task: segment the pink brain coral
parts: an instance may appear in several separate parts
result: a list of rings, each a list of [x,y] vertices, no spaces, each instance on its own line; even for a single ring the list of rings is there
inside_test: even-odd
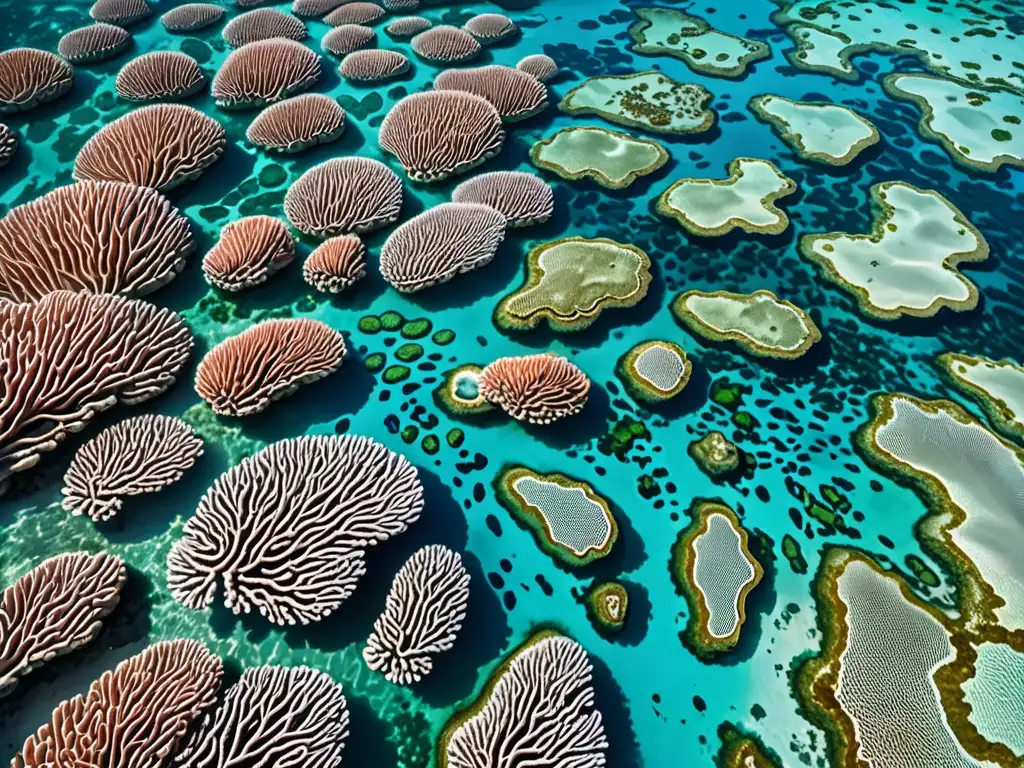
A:
[[[24,111],[46,102],[59,98],[72,87],[74,79],[73,69],[68,62],[49,52],[31,48],[17,48],[0,53],[0,114]]]
[[[202,268],[208,282],[224,290],[237,291],[266,281],[269,276],[291,262],[295,255],[295,242],[286,224],[270,216],[258,215],[240,218],[229,223],[221,231],[219,241],[204,257]]]
[[[511,227],[520,227],[546,222],[554,215],[554,194],[551,186],[533,174],[517,171],[498,171],[478,175],[463,182],[453,190],[452,201],[458,203],[476,203],[489,206],[497,210],[504,216]]]
[[[412,38],[411,45],[416,54],[427,61],[443,63],[452,63],[469,61],[479,55],[482,49],[480,43],[468,32],[457,27],[446,25],[438,25],[424,31]]]
[[[327,237],[343,234],[370,232],[393,223],[400,215],[403,199],[401,179],[380,161],[362,157],[333,158],[311,168],[295,181],[287,191],[284,202],[285,213],[291,223],[302,232],[320,237]]]
[[[156,104],[139,108],[106,125],[85,143],[75,159],[74,176],[78,181],[121,181],[164,191],[198,177],[223,154],[226,143],[226,133],[219,123],[196,109],[181,104]]]
[[[500,407],[515,419],[536,424],[548,424],[559,419],[579,413],[586,404],[590,387],[590,380],[582,371],[565,358],[552,354],[535,354],[526,356],[501,358],[484,367],[479,376],[478,383],[480,395],[493,405]]]
[[[175,749],[192,721],[214,702],[223,671],[220,660],[197,641],[180,639],[155,644],[124,661],[92,683],[87,694],[61,702],[53,712],[51,720],[27,739],[12,763],[12,768],[52,768],[56,766],[117,766],[121,768],[149,768],[160,765]]]
[[[0,302],[0,487],[12,474],[35,466],[44,452],[52,451],[70,434],[80,431],[98,412],[118,403],[137,404],[168,390],[189,357],[193,343],[189,328],[172,312],[137,300],[58,291],[32,303]]]
[[[96,522],[110,519],[120,511],[124,497],[160,491],[178,480],[203,453],[203,442],[188,424],[176,418],[158,415],[144,415],[127,419],[104,430],[80,447],[74,456],[64,477],[62,507],[74,515],[86,515]]]
[[[344,133],[346,122],[346,113],[335,100],[322,94],[312,93],[297,96],[277,103],[262,111],[252,122],[245,133],[249,142],[265,149],[290,153],[298,152],[313,146],[334,141]]]
[[[225,11],[223,7],[211,3],[199,2],[185,4],[172,9],[161,16],[160,21],[167,30],[173,32],[187,32],[202,29],[218,22],[223,18]]]
[[[438,544],[418,549],[396,574],[387,599],[385,610],[376,621],[362,653],[369,669],[382,671],[389,681],[404,685],[419,681],[432,671],[434,655],[451,649],[465,618],[468,605],[470,576],[458,554]]]
[[[373,49],[354,51],[345,57],[339,69],[339,74],[345,79],[357,82],[376,82],[388,80],[399,76],[409,71],[411,65],[408,59],[402,54],[395,51]]]
[[[268,320],[253,326],[215,346],[201,361],[196,372],[195,389],[217,414],[238,416],[249,415],[263,411],[275,400],[293,393],[300,386],[331,374],[340,367],[346,355],[346,347],[342,334],[319,321],[306,318]]]
[[[342,751],[349,732],[349,716],[341,685],[334,682],[328,674],[306,667],[265,666],[245,670],[237,683],[229,689],[223,701],[212,714],[206,716],[202,725],[169,764],[169,768],[223,768],[227,766],[307,766],[311,768],[336,768],[341,765]]]
[[[122,27],[101,22],[73,30],[62,37],[58,44],[58,53],[70,62],[82,64],[102,61],[114,57],[128,46],[131,40],[131,34]]]
[[[543,83],[548,81],[556,76],[559,70],[557,63],[550,57],[543,54],[535,54],[526,57],[519,61],[516,67],[519,70],[527,73]]]
[[[148,17],[153,12],[145,0],[96,0],[90,10],[90,15],[94,20],[124,26],[132,25]]]
[[[238,48],[249,43],[276,38],[283,38],[299,41],[305,39],[307,33],[304,23],[293,16],[272,8],[261,8],[243,13],[230,21],[222,30],[222,37],[232,48]]]
[[[386,11],[380,6],[374,3],[366,2],[347,2],[328,14],[322,21],[331,26],[338,26],[344,24],[372,24],[385,15]]]
[[[412,179],[423,182],[435,182],[472,169],[501,151],[505,136],[500,115],[486,99],[459,91],[432,91],[407,96],[397,103],[384,118],[379,131],[379,146],[397,157]]]
[[[321,77],[320,56],[294,40],[272,39],[250,43],[232,52],[223,63],[212,83],[212,93],[218,105],[228,109],[253,109],[279,101],[309,88]]]
[[[486,45],[496,43],[507,39],[518,32],[518,28],[512,20],[505,15],[494,13],[484,13],[473,17],[465,23],[464,28],[482,43]]]
[[[341,293],[366,275],[366,247],[357,235],[342,235],[327,240],[315,249],[306,260],[303,266],[303,275],[305,282],[320,291],[330,293]]]
[[[120,558],[103,553],[92,555],[84,552],[62,554],[48,559],[21,577],[0,595],[0,696],[8,695],[17,685],[18,679],[52,658],[68,653],[92,641],[101,629],[101,620],[112,612],[118,602],[126,573],[124,563]]]
[[[256,609],[273,623],[281,625],[319,621],[334,611],[352,592],[365,571],[364,550],[403,532],[420,517],[423,507],[423,489],[415,468],[403,457],[368,438],[353,435],[303,437],[276,442],[227,470],[204,496],[195,515],[186,522],[183,537],[174,544],[168,558],[168,583],[174,599],[196,610],[210,604],[222,579],[226,605],[238,614]]]
[[[409,220],[392,233],[382,248],[380,256],[380,270],[382,275],[393,287],[403,292],[416,292],[437,284],[447,282],[459,274],[471,271],[488,264],[493,258],[505,235],[506,223],[504,216],[489,206],[466,203],[447,203],[436,207]]]
[[[377,34],[373,29],[362,25],[354,24],[343,24],[332,29],[324,35],[321,41],[321,47],[326,51],[337,56],[343,57],[358,50],[369,48],[376,44]]]
[[[115,81],[115,89],[121,98],[131,101],[152,101],[184,99],[199,92],[204,87],[206,79],[196,60],[186,54],[175,51],[153,51],[132,60],[121,69]]]
[[[0,123],[0,169],[9,163],[18,147],[18,138],[16,133],[5,124]]]
[[[446,747],[447,765],[451,768],[489,768],[516,764],[520,756],[529,754],[532,764],[548,766],[571,766],[575,768],[601,768],[606,765],[607,740],[601,714],[595,707],[592,668],[585,650],[577,643],[563,635],[542,638],[516,655],[491,690],[483,707],[454,731]]]
[[[146,295],[169,282],[183,269],[186,257],[195,247],[188,221],[156,190],[124,183],[89,181],[58,188],[30,202],[12,209],[0,222],[0,300],[30,301],[59,290],[120,294],[132,297]]]
[[[474,94],[484,98],[492,104],[505,122],[515,122],[527,119],[542,112],[548,105],[547,88],[532,76],[517,69],[500,65],[492,65],[473,69],[449,69],[439,74],[434,83],[435,91],[460,91]]]

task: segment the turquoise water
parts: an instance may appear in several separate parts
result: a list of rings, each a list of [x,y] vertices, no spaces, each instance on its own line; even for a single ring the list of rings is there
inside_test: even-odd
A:
[[[825,545],[849,544],[904,572],[906,555],[918,555],[941,577],[934,589],[910,579],[915,593],[943,609],[956,605],[951,576],[924,553],[912,530],[926,508],[914,493],[873,472],[854,451],[850,437],[868,418],[868,396],[881,390],[951,398],[980,416],[977,406],[942,384],[931,361],[944,350],[1018,360],[1024,339],[1020,301],[1024,284],[1024,176],[1009,167],[988,175],[967,170],[917,132],[918,109],[887,97],[879,80],[891,71],[923,71],[912,56],[870,53],[855,59],[861,79],[848,82],[796,69],[785,56],[794,43],[769,16],[779,7],[768,0],[747,0],[717,6],[676,4],[724,31],[769,43],[773,53],[737,81],[703,76],[674,58],[637,56],[628,49],[632,0],[509,0],[506,11],[523,31],[514,43],[487,49],[482,61],[511,65],[530,53],[548,53],[563,69],[550,86],[552,107],[536,118],[510,127],[504,151],[481,169],[529,169],[532,144],[571,124],[615,127],[596,117],[568,117],[553,105],[588,76],[658,69],[679,81],[700,83],[713,93],[717,126],[693,137],[655,136],[672,154],[668,165],[621,192],[541,174],[556,187],[557,216],[543,226],[511,231],[492,265],[430,291],[405,297],[387,286],[372,267],[388,231],[369,236],[370,276],[338,298],[316,295],[302,282],[300,262],[316,243],[303,238],[298,259],[264,285],[226,298],[205,285],[199,261],[225,223],[256,212],[279,216],[286,187],[309,167],[333,156],[360,154],[396,164],[377,148],[377,128],[390,107],[404,95],[427,88],[438,71],[379,30],[381,46],[403,51],[414,61],[410,76],[382,87],[360,88],[341,81],[330,56],[316,90],[338,99],[349,115],[343,139],[295,156],[275,157],[247,146],[243,134],[253,113],[223,113],[206,92],[187,102],[218,119],[228,132],[228,151],[200,180],[168,195],[193,224],[200,246],[181,275],[149,299],[182,313],[198,339],[192,365],[169,393],[140,407],[104,414],[83,437],[129,413],[195,414],[194,365],[211,346],[268,316],[313,316],[344,332],[353,354],[340,371],[247,420],[220,419],[201,428],[208,445],[200,465],[165,493],[127,503],[121,526],[96,526],[59,509],[59,487],[70,451],[51,454],[0,506],[0,579],[5,585],[49,555],[80,548],[117,552],[131,567],[122,604],[94,643],[35,672],[0,704],[0,753],[12,755],[59,701],[84,690],[101,672],[159,638],[194,637],[239,668],[267,662],[316,665],[343,683],[353,715],[345,766],[428,766],[437,734],[460,702],[474,695],[501,657],[540,624],[553,623],[583,644],[595,664],[598,701],[608,728],[614,766],[713,765],[719,723],[730,721],[756,733],[789,764],[827,765],[823,734],[799,714],[787,675],[795,659],[820,647],[810,586]],[[213,479],[240,457],[285,436],[344,433],[371,435],[421,468],[428,506],[418,526],[369,555],[369,572],[352,598],[331,619],[312,629],[283,631],[223,611],[190,612],[171,600],[163,570],[169,546]],[[795,246],[802,233],[870,231],[869,186],[896,179],[941,192],[982,231],[992,249],[988,262],[964,269],[984,298],[973,312],[884,323],[866,320],[850,296],[821,279]],[[612,238],[647,251],[655,278],[646,299],[631,309],[612,309],[581,333],[500,333],[490,321],[496,303],[521,283],[523,256],[536,244],[571,235]],[[714,664],[700,663],[680,642],[688,610],[668,574],[669,552],[693,499],[718,497],[738,511],[746,528],[773,541],[764,580],[747,601],[747,622],[738,647]],[[0,174],[0,213],[68,182],[77,150],[98,128],[133,108],[115,97],[112,78],[130,55],[173,48],[195,56],[210,78],[227,55],[218,26],[185,36],[168,34],[156,19],[171,3],[133,31],[133,48],[109,63],[76,68],[76,84],[69,96],[21,115],[2,117],[22,138],[18,154]],[[406,690],[365,669],[360,652],[395,572],[415,548],[441,542],[464,553],[474,592],[461,640],[425,683]],[[432,391],[450,367],[545,349],[567,356],[593,379],[591,399],[581,416],[547,427],[525,427],[511,420],[453,420],[433,402]],[[610,557],[578,572],[560,568],[495,500],[491,482],[504,463],[583,479],[612,503],[621,537]],[[688,237],[678,225],[652,214],[652,203],[675,179],[720,176],[737,155],[769,159],[798,184],[798,193],[780,202],[792,224],[782,236]],[[809,312],[825,337],[805,358],[791,363],[756,360],[683,331],[668,306],[683,289],[749,291],[768,288]],[[762,93],[850,105],[876,125],[883,141],[845,169],[805,163],[745,108],[750,97]],[[615,361],[635,344],[660,337],[684,346],[696,369],[686,390],[670,403],[646,411],[628,396],[614,373]],[[443,347],[429,342],[407,381],[392,386],[365,370],[360,358],[399,347],[397,334],[364,334],[356,328],[360,317],[389,310],[456,332],[455,342]],[[28,46],[54,50],[61,34],[88,22],[88,3],[3,3],[0,48]],[[595,631],[579,598],[594,579],[622,578],[632,599],[626,630],[610,640]],[[742,476],[716,482],[700,472],[685,447],[711,429],[721,429],[755,460]],[[803,511],[794,482],[819,496],[823,483],[841,489],[854,509],[842,531],[813,522]],[[708,396],[713,380],[740,383],[755,426],[742,430]],[[453,182],[424,187],[407,183],[403,219],[450,199]],[[649,434],[620,457],[608,451],[608,434],[626,417],[644,422]],[[459,24],[496,4],[471,2],[421,12],[435,21]],[[786,533],[799,540],[808,568],[797,574],[781,553]],[[462,448],[449,448],[444,437],[455,426],[466,431]],[[315,48],[328,26],[310,20],[308,44]],[[441,439],[436,456],[420,446],[427,433]],[[420,435],[407,445],[401,432],[412,424]],[[1005,24],[1024,31],[1020,15]]]

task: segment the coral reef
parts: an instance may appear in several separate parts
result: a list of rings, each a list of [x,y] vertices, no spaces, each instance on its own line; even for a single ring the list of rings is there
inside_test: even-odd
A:
[[[239,48],[249,43],[276,38],[289,39],[299,41],[304,40],[307,34],[305,25],[295,17],[272,8],[260,8],[240,14],[229,21],[222,31],[222,38],[231,48]]]
[[[948,384],[971,398],[981,406],[993,426],[1005,436],[1024,443],[1024,367],[1010,360],[994,361],[983,357],[943,352],[935,361],[941,375]]]
[[[212,3],[198,2],[181,5],[166,12],[160,17],[160,21],[164,28],[171,32],[191,32],[203,29],[217,23],[224,17],[225,11],[223,7]]]
[[[320,291],[328,293],[340,293],[353,285],[366,275],[366,247],[357,235],[343,235],[326,240],[312,252],[303,264],[303,277],[306,283]]]
[[[670,341],[656,340],[642,343],[632,348],[618,361],[616,372],[628,391],[635,399],[649,403],[656,403],[670,399],[683,391],[689,381],[693,366],[682,347]]]
[[[379,161],[362,157],[332,158],[311,168],[290,186],[284,200],[284,211],[292,225],[304,233],[320,237],[332,237],[337,235],[370,232],[393,223],[399,218],[403,200],[402,182],[392,170]]]
[[[246,138],[250,143],[265,149],[290,153],[298,152],[313,146],[334,141],[344,133],[346,122],[346,113],[335,100],[322,94],[311,93],[297,96],[277,103],[262,111],[250,124],[246,132]]]
[[[482,395],[479,388],[479,377],[483,369],[479,365],[467,364],[448,372],[441,384],[435,391],[435,398],[446,411],[453,416],[474,415],[485,413],[493,410],[493,406]]]
[[[629,602],[628,593],[625,587],[617,582],[603,582],[594,585],[586,592],[585,602],[588,615],[599,631],[614,633],[622,630],[625,626],[628,616]]]
[[[441,63],[461,63],[469,61],[481,53],[482,47],[475,37],[465,30],[448,25],[437,25],[414,36],[411,42],[412,49],[419,56],[428,62]]]
[[[58,42],[58,53],[68,61],[77,64],[95,63],[115,57],[128,47],[131,41],[131,34],[124,28],[110,24],[100,22],[67,32]]]
[[[376,43],[377,35],[373,29],[357,24],[343,24],[332,29],[324,35],[321,41],[321,46],[324,50],[337,56],[344,57],[355,51],[373,47]]]
[[[770,124],[777,135],[793,148],[800,158],[820,162],[834,166],[845,166],[854,161],[864,150],[880,142],[878,130],[872,123],[851,109],[827,102],[811,102],[795,101],[776,95],[754,96],[749,102],[750,111],[759,119]]]
[[[411,67],[411,63],[405,55],[396,51],[373,49],[365,49],[352,52],[345,56],[339,69],[339,74],[347,80],[360,83],[373,83],[386,81],[400,76],[408,72]]]
[[[478,387],[480,395],[491,404],[499,407],[515,419],[536,424],[548,424],[580,412],[586,404],[590,386],[590,378],[566,358],[550,353],[500,358],[487,365],[479,374]]]
[[[739,468],[741,455],[739,449],[722,433],[716,430],[708,433],[701,438],[690,443],[688,447],[688,452],[704,473],[714,478],[734,472]]]
[[[321,73],[320,57],[297,41],[282,39],[271,39],[251,43],[233,51],[222,64],[213,80],[211,90],[218,106],[228,109],[253,109],[277,102],[306,90],[319,80]]]
[[[497,171],[477,175],[457,186],[452,193],[452,202],[457,203],[472,203],[486,205],[500,212],[505,218],[508,226],[513,227],[531,226],[549,221],[554,214],[554,192],[550,185],[534,175],[520,171]]]
[[[545,83],[557,76],[559,69],[558,64],[550,57],[544,54],[535,54],[524,57],[517,63],[516,68],[529,74],[539,80],[540,82]]]
[[[54,100],[65,94],[73,86],[74,76],[72,65],[50,52],[31,48],[16,48],[0,53],[0,113],[14,113],[28,110],[40,104]]]
[[[587,178],[609,189],[624,189],[641,177],[657,171],[669,160],[669,154],[661,144],[652,140],[635,138],[628,134],[597,127],[564,127],[549,138],[535,143],[530,154],[532,162],[539,167],[553,172],[564,179],[572,181]]]
[[[473,69],[449,69],[440,73],[434,81],[434,89],[441,91],[457,91],[469,93],[482,97],[493,105],[504,122],[512,123],[522,121],[539,114],[548,107],[547,88],[533,76],[518,69],[500,65],[490,65]]]
[[[119,96],[128,101],[164,101],[188,98],[202,90],[206,83],[206,79],[196,60],[186,54],[175,51],[153,51],[133,59],[121,69],[115,81],[115,89]]]
[[[295,242],[286,225],[277,218],[261,215],[240,218],[232,221],[222,229],[217,244],[204,256],[202,268],[207,281],[221,289],[234,292],[266,281],[268,277],[291,262],[295,255]]]

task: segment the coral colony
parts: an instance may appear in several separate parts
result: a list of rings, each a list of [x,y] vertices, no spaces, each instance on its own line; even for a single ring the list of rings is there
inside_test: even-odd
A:
[[[0,759],[14,768],[677,768],[1018,768],[1024,764],[1024,60],[1024,11],[1010,0],[738,0],[717,5],[641,0],[96,0],[91,4],[0,0]]]

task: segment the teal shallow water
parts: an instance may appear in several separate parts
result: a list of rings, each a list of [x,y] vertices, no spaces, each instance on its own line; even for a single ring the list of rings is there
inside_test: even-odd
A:
[[[851,448],[851,435],[868,417],[868,395],[881,390],[951,398],[980,411],[941,383],[931,361],[940,350],[1000,357],[1018,355],[1024,339],[1021,310],[1024,185],[1020,171],[969,173],[916,132],[918,111],[883,94],[881,74],[922,69],[914,58],[872,54],[855,60],[865,75],[856,83],[798,71],[784,58],[793,43],[768,17],[777,6],[766,0],[693,8],[722,30],[769,42],[773,54],[738,82],[698,75],[673,58],[636,56],[627,49],[633,2],[540,0],[508,12],[524,32],[513,44],[488,50],[483,60],[512,65],[528,53],[549,53],[564,69],[551,86],[552,104],[588,76],[657,68],[680,81],[701,83],[712,92],[719,120],[713,131],[685,139],[653,135],[672,153],[669,165],[620,193],[543,174],[556,187],[557,217],[543,226],[511,232],[492,265],[435,290],[402,297],[373,273],[352,292],[333,299],[314,295],[301,280],[300,262],[315,244],[304,239],[298,260],[263,286],[230,297],[234,310],[204,284],[198,261],[226,222],[255,212],[281,216],[284,191],[303,171],[329,157],[358,154],[394,162],[377,148],[376,130],[387,111],[403,95],[426,88],[438,71],[380,32],[380,46],[405,51],[414,61],[411,76],[383,87],[359,88],[342,82],[329,55],[317,90],[339,99],[350,115],[346,135],[337,142],[285,159],[254,150],[243,139],[252,113],[223,113],[206,93],[188,102],[219,120],[229,132],[228,152],[196,183],[169,194],[192,221],[200,243],[183,274],[151,299],[182,313],[198,337],[193,366],[173,390],[144,408],[178,416],[199,402],[188,381],[205,350],[269,314],[318,318],[343,331],[354,354],[341,371],[246,421],[223,419],[200,465],[171,490],[127,505],[122,528],[95,526],[56,507],[67,451],[49,456],[37,474],[40,489],[0,503],[0,579],[7,584],[45,556],[77,548],[114,550],[132,566],[128,592],[109,626],[93,645],[33,673],[0,708],[0,752],[11,755],[60,700],[85,689],[91,679],[154,640],[186,635],[202,640],[237,667],[267,662],[306,663],[328,671],[344,684],[354,716],[344,765],[427,766],[436,735],[460,700],[473,695],[495,664],[537,624],[554,622],[582,643],[596,663],[600,705],[606,717],[616,766],[712,765],[718,724],[729,720],[758,733],[788,764],[826,764],[823,735],[799,714],[786,676],[794,659],[819,647],[810,584],[824,544],[852,544],[898,567],[910,553],[943,571],[921,551],[912,527],[926,509],[915,494],[872,472]],[[420,467],[427,490],[427,512],[414,529],[369,556],[369,572],[353,597],[328,621],[312,630],[283,632],[219,611],[189,612],[170,599],[163,577],[167,549],[213,479],[242,454],[285,436],[347,432],[373,436]],[[964,270],[985,298],[975,312],[885,325],[865,321],[848,295],[823,282],[795,248],[802,233],[870,230],[869,185],[892,178],[941,191],[986,235],[994,255],[983,267]],[[608,237],[637,245],[651,256],[655,278],[648,297],[636,308],[608,310],[593,327],[579,334],[499,333],[490,322],[494,305],[521,282],[523,257],[534,245],[568,235]],[[687,606],[668,578],[669,551],[693,498],[719,497],[740,512],[745,526],[775,542],[763,583],[751,596],[740,646],[719,664],[702,664],[680,644]],[[113,76],[131,55],[174,48],[195,56],[210,78],[227,54],[218,26],[189,36],[169,35],[154,18],[133,29],[133,48],[110,63],[76,68],[76,86],[68,97],[21,116],[4,117],[23,139],[16,159],[0,173],[0,212],[69,181],[75,153],[96,129],[131,109],[113,93]],[[474,596],[459,645],[425,685],[403,690],[366,669],[359,654],[395,571],[413,550],[436,541],[465,552]],[[430,393],[448,368],[546,348],[569,356],[595,383],[591,400],[581,417],[544,429],[510,422],[453,420],[436,406]],[[559,568],[495,500],[490,481],[510,461],[582,478],[612,503],[623,528],[609,559],[574,574]],[[781,203],[793,223],[780,237],[688,238],[676,224],[652,215],[651,202],[674,180],[688,176],[720,176],[737,155],[768,159],[799,184],[797,194]],[[755,362],[730,346],[700,342],[677,325],[667,305],[682,289],[753,291],[765,287],[810,312],[826,338],[807,358],[794,363]],[[846,169],[804,163],[745,108],[750,97],[763,93],[852,105],[878,127],[884,142]],[[680,342],[695,363],[694,377],[681,397],[665,406],[642,412],[614,375],[615,361],[634,345],[656,337]],[[383,351],[393,363],[397,335],[358,332],[358,318],[388,310],[456,331],[456,341],[442,348],[430,342],[407,383],[392,385],[365,371],[360,358]],[[87,21],[88,4],[5,3],[8,19],[0,43],[54,49],[61,34]],[[595,577],[622,577],[630,591],[632,613],[624,635],[609,641],[595,631],[577,598]],[[746,477],[716,484],[696,468],[685,446],[711,428],[722,429],[758,462]],[[571,118],[550,107],[542,116],[511,127],[503,153],[481,169],[533,169],[527,153],[534,142],[570,125],[609,125],[598,118]],[[802,511],[794,481],[819,496],[822,483],[841,488],[856,512],[843,532],[812,522]],[[743,407],[757,423],[742,431],[707,396],[712,381],[723,377],[745,387]],[[621,459],[601,451],[614,424],[626,415],[644,422],[650,433]],[[403,219],[449,199],[455,182],[426,187],[407,184]],[[431,19],[456,23],[496,5],[478,2],[424,11]],[[917,593],[943,607],[953,606],[954,590],[946,575],[934,590],[914,581]],[[800,541],[808,573],[795,573],[780,551],[786,533]],[[460,450],[445,445],[445,434],[457,426],[467,434]],[[440,438],[441,450],[431,457],[419,445],[427,433]],[[315,49],[327,25],[309,21],[309,44]],[[387,232],[368,237],[372,267]],[[399,433],[414,423],[420,436],[407,445]],[[132,411],[120,408],[85,433]]]

